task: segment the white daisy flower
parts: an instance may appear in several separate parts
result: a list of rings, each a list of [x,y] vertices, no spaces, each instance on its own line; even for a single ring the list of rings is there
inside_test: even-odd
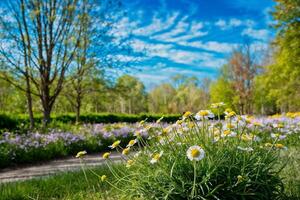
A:
[[[152,159],[150,161],[151,164],[154,164],[158,162],[162,156],[163,155],[163,151],[159,152],[161,153],[156,153],[152,155]]]
[[[196,145],[190,147],[189,148],[186,153],[189,160],[194,161],[198,161],[202,160],[205,156],[205,152],[200,146]]]
[[[214,114],[209,110],[201,110],[195,115],[195,119],[197,120],[201,120],[203,118],[207,119],[210,118],[214,118]]]

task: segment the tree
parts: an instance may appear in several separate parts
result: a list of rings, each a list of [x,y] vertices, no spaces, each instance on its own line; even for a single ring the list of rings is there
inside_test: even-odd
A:
[[[272,13],[274,18],[278,23],[274,26],[277,30],[277,36],[275,40],[275,44],[278,50],[275,53],[275,63],[266,67],[266,74],[265,76],[266,82],[270,87],[270,94],[276,99],[277,105],[281,111],[297,110],[300,105],[300,60],[298,59],[300,56],[300,8],[300,0],[276,0],[277,3],[275,7],[275,11]]]
[[[147,110],[147,98],[145,90],[143,83],[136,78],[132,76],[128,75],[124,75],[120,77],[119,77],[116,82],[115,88],[114,88],[117,95],[117,99],[119,103],[121,113],[128,113],[133,114],[143,112]]]
[[[297,111],[300,106],[300,60],[298,59],[300,56],[300,9],[300,0],[276,0],[277,4],[273,13],[273,16],[276,21],[276,25],[274,26],[277,30],[277,35],[273,45],[274,50],[273,55],[273,62],[264,66],[264,71],[260,76],[256,78],[257,85],[256,94],[261,94],[264,98],[264,103],[260,102],[260,107],[270,109],[266,111],[271,113],[278,112]]]
[[[95,5],[91,3],[87,4],[88,0],[85,0],[83,4],[82,12],[78,18],[78,23],[76,23],[77,29],[82,36],[81,37],[75,54],[74,55],[74,64],[71,71],[72,74],[69,79],[69,86],[66,94],[71,105],[75,108],[76,118],[76,122],[79,123],[80,114],[82,103],[83,98],[88,91],[89,81],[90,77],[93,77],[92,73],[93,73],[95,66],[95,62],[94,58],[91,54],[91,45],[92,23],[93,23],[92,18],[95,16],[90,16],[91,10]]]
[[[228,80],[223,77],[219,77],[216,81],[212,82],[210,88],[210,98],[212,103],[220,102],[224,102],[228,108],[236,109],[236,97],[235,91],[232,85]]]
[[[149,92],[149,111],[155,113],[172,113],[176,112],[176,111],[172,105],[173,99],[176,94],[176,90],[172,85],[167,83],[164,83],[156,87]]]
[[[242,114],[249,113],[253,113],[253,106],[254,84],[254,79],[258,72],[258,67],[255,54],[253,49],[250,43],[245,43],[236,49],[234,49],[231,55],[228,60],[228,63],[223,66],[220,70],[219,76],[218,80],[213,83],[211,87],[211,101],[216,102],[223,101],[229,106],[237,110]]]
[[[237,50],[233,51],[233,52],[228,64],[231,71],[230,77],[232,82],[233,87],[236,93],[238,99],[239,109],[241,113],[252,113],[252,106],[253,86],[253,82],[254,78],[257,73],[257,64],[255,63],[255,59],[251,49],[251,45],[246,43]]]
[[[50,114],[56,99],[62,90],[66,74],[73,60],[81,38],[81,34],[82,30],[75,25],[81,15],[84,5],[86,1],[74,0],[64,0],[60,1],[48,0],[17,0],[6,3],[6,16],[11,16],[10,20],[1,19],[2,34],[1,43],[9,46],[12,48],[6,48],[2,45],[0,49],[1,59],[6,63],[6,71],[11,72],[15,72],[14,75],[21,77],[26,80],[26,87],[13,83],[20,89],[26,91],[28,102],[30,104],[31,94],[38,96],[41,102],[43,111],[43,123],[45,127],[50,119]],[[34,89],[30,86],[34,86]]]

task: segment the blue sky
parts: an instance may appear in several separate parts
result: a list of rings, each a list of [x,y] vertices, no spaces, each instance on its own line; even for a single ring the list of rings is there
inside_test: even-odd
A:
[[[127,62],[134,61],[132,65],[126,72],[139,78],[146,86],[148,90],[163,82],[168,82],[173,75],[180,74],[191,76],[195,76],[200,79],[205,77],[216,78],[218,73],[218,69],[225,63],[232,49],[247,40],[251,41],[257,51],[263,49],[274,36],[274,30],[270,28],[271,18],[268,12],[271,10],[275,3],[270,0],[126,0],[124,6],[128,13],[123,19],[119,21],[118,30],[120,35],[131,34],[132,41],[131,44],[133,51],[132,55],[119,55],[119,60]]]

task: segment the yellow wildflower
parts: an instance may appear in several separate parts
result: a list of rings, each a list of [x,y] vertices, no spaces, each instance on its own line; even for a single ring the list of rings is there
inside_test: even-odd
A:
[[[102,175],[101,177],[101,181],[104,182],[107,180],[107,176],[106,175]]]
[[[188,111],[184,113],[183,118],[184,119],[185,119],[191,116],[193,114],[189,111]]]
[[[116,148],[117,147],[118,147],[121,142],[122,141],[119,140],[115,141],[112,145],[108,146],[112,149]]]
[[[226,136],[230,134],[232,132],[229,130],[224,130],[223,134]]]
[[[231,129],[235,127],[233,124],[228,123],[227,125],[226,123],[226,127],[229,129]]]
[[[128,147],[134,146],[137,142],[137,139],[133,139],[135,140],[130,140],[127,146]]]
[[[128,148],[125,148],[122,152],[123,155],[128,155],[130,150],[130,147],[126,147]]]
[[[279,143],[278,143],[274,145],[276,148],[280,149],[284,149],[285,147],[283,144]]]
[[[143,120],[138,123],[141,125],[143,125],[145,122],[145,120]]]
[[[183,120],[178,120],[177,119],[176,124],[180,124],[179,125],[183,123]]]
[[[81,151],[77,153],[76,158],[81,158],[88,153],[85,151]]]
[[[107,153],[104,153],[102,157],[105,159],[108,159],[109,158],[111,153],[109,152],[105,152]]]
[[[233,111],[232,111],[230,112],[226,115],[226,116],[230,118],[235,116],[237,114]]]
[[[134,162],[134,160],[128,160],[126,166],[127,168],[131,167]]]

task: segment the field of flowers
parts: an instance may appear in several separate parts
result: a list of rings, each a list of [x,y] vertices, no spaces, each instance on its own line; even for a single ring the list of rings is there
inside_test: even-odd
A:
[[[287,183],[283,174],[284,168],[289,164],[289,159],[293,157],[291,149],[299,145],[300,137],[300,113],[288,113],[284,115],[277,115],[265,118],[257,118],[245,116],[238,116],[234,111],[226,109],[226,116],[225,120],[210,121],[214,114],[209,110],[202,110],[195,114],[187,112],[174,124],[157,128],[159,121],[154,125],[140,122],[140,131],[135,131],[135,139],[130,140],[126,146],[121,144],[121,140],[117,140],[108,147],[123,154],[124,162],[124,169],[115,168],[113,163],[109,159],[111,152],[109,151],[103,154],[103,158],[106,159],[112,178],[105,175],[97,175],[101,180],[120,192],[118,198],[123,199],[290,199],[291,187],[295,198],[299,198],[299,174]],[[78,158],[83,158],[86,152],[82,151],[77,154]],[[296,173],[297,161],[295,167],[287,173]],[[220,113],[219,107],[223,104],[216,104],[218,116]]]
[[[65,130],[53,129],[48,130],[47,133],[35,132],[30,132],[23,134],[18,134],[10,132],[4,132],[0,137],[0,168],[6,167],[23,163],[33,163],[52,159],[74,154],[83,149],[90,153],[96,152],[100,152],[107,149],[108,144],[117,139],[121,139],[124,144],[134,137],[135,131],[140,130],[141,134],[147,136],[147,131],[140,128],[139,123],[134,123],[132,124],[126,123],[100,124],[87,124],[80,126],[71,128],[67,127],[68,131]],[[153,127],[157,126],[153,123],[149,123]]]
[[[86,153],[105,152],[102,157],[106,159],[110,173],[97,175],[102,181],[120,192],[118,198],[145,199],[283,199],[287,193],[300,194],[300,177],[297,167],[299,167],[299,159],[298,155],[300,140],[300,113],[289,113],[264,117],[240,116],[230,109],[223,110],[223,104],[216,104],[209,110],[202,110],[197,113],[186,112],[175,124],[161,123],[162,118],[155,123],[149,123],[145,120],[139,123],[87,124],[75,127],[68,131],[55,129],[50,130],[46,133],[32,132],[25,134],[16,134],[5,131],[0,137],[0,167],[2,168],[17,164],[38,162],[69,155],[74,155],[78,152],[77,157],[82,159]],[[124,168],[119,166],[115,167],[109,158],[112,151],[119,151],[123,156]],[[295,180],[284,178],[293,174]],[[225,113],[225,120],[220,120],[220,115]]]

